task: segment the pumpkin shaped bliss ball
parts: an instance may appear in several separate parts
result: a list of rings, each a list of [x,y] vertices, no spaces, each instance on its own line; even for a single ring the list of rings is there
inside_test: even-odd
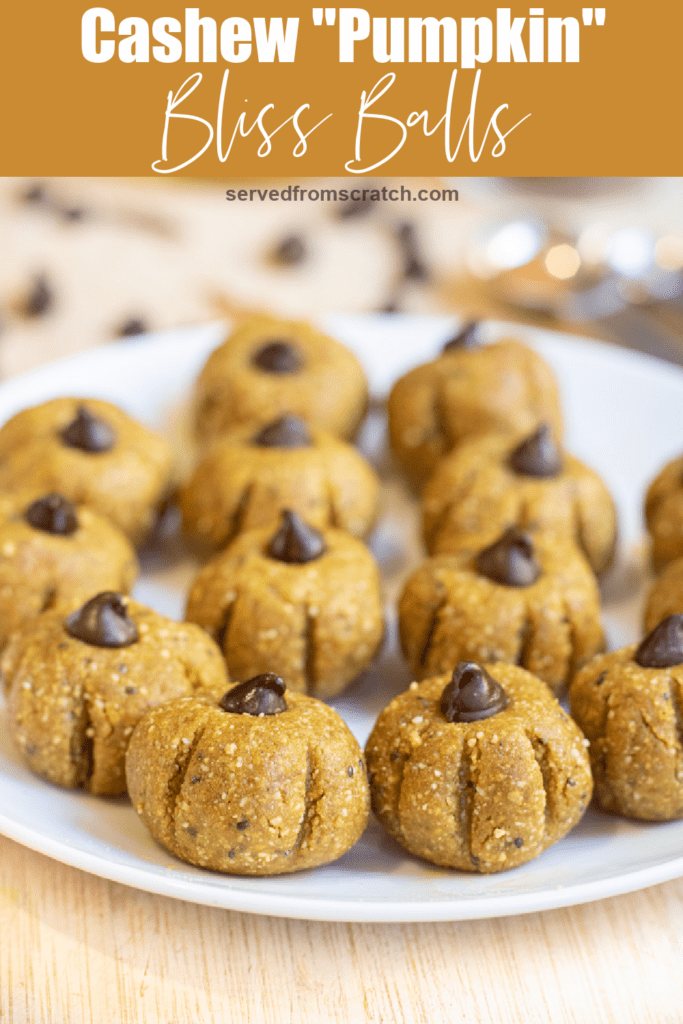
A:
[[[503,661],[523,666],[543,680],[557,694],[570,680],[576,670],[604,649],[604,635],[601,624],[598,584],[589,564],[570,539],[549,534],[532,534],[512,526],[490,544],[477,537],[465,538],[457,551],[428,558],[407,580],[398,610],[402,647],[417,679],[439,674],[460,660]]]
[[[49,781],[66,788],[84,788],[97,795],[115,796],[125,792],[124,754],[134,727],[145,712],[166,700],[204,690],[218,694],[226,688],[228,676],[219,650],[203,629],[188,623],[177,623],[116,592],[102,592],[66,617],[60,609],[42,614],[13,635],[2,656],[2,672],[8,691],[9,729],[18,748],[31,770]]]
[[[247,318],[210,356],[199,376],[196,387],[196,428],[198,440],[205,445],[242,424],[253,429],[285,413],[295,414],[313,425],[341,438],[350,439],[354,436],[366,411],[368,396],[367,382],[359,361],[347,348],[306,322],[284,320],[266,314]]]
[[[549,423],[558,440],[563,433],[558,386],[551,369],[537,353],[518,340],[510,337],[485,346],[478,342],[477,324],[469,324],[455,337],[446,343],[440,355],[431,362],[415,367],[396,382],[388,399],[389,431],[392,450],[412,485],[419,490],[435,469],[439,460],[468,438],[496,432],[531,432],[542,423]]]
[[[278,524],[282,509],[291,509],[317,529],[333,526],[359,537],[367,535],[374,524],[378,509],[379,484],[373,469],[351,445],[308,425],[302,418],[286,414],[254,432],[253,427],[239,427],[217,441],[200,460],[192,476],[181,489],[179,497],[185,533],[207,548],[220,549],[245,530]]]
[[[383,640],[384,626],[379,572],[373,557],[363,543],[338,529],[315,530],[290,510],[284,510],[280,527],[245,532],[201,570],[191,589],[185,617],[205,629],[222,648],[231,677],[240,679],[258,675],[276,663],[288,680],[290,689],[328,700],[337,695],[372,662]]]
[[[321,701],[287,690],[281,678],[269,672],[232,687],[219,701],[196,697],[172,701],[152,711],[140,722],[131,739],[126,760],[127,787],[136,810],[157,841],[182,860],[201,867],[236,875],[273,875],[314,867],[338,859],[361,837],[369,814],[369,793],[363,756],[355,739],[339,715]]]
[[[111,403],[92,398],[58,398],[17,413],[0,430],[0,491],[31,488],[37,494],[57,492],[73,503],[86,505],[112,521],[136,546],[142,543],[155,525],[159,511],[169,493],[172,464],[171,448],[162,436],[148,429]]]
[[[562,710],[543,682],[517,665],[459,662],[452,672],[414,683],[381,712],[365,747],[373,810],[386,830],[409,852],[438,865],[482,873],[497,872],[525,864],[561,838],[579,821],[591,797],[592,781],[585,739],[575,722]]]

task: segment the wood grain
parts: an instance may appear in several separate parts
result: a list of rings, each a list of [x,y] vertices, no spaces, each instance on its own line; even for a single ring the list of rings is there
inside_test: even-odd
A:
[[[486,921],[407,925],[332,924],[253,916],[184,903],[138,891],[82,873],[0,838],[0,1021],[5,1024],[204,1024],[211,1022],[256,1022],[304,1024],[325,1022],[514,1024],[679,1024],[683,1017],[683,881],[675,881],[633,894],[564,910]]]

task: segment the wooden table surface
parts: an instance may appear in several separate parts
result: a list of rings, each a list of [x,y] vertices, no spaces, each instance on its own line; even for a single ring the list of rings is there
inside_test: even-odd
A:
[[[683,1019],[683,879],[631,894],[567,909],[492,920],[429,924],[387,925],[310,922],[249,915],[185,903],[139,891],[70,868],[0,837],[0,1021],[4,1024],[192,1024],[219,1022],[416,1024],[423,1022],[514,1024],[679,1024]]]

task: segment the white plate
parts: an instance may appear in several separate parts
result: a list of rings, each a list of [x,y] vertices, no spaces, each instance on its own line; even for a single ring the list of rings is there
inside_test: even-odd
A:
[[[641,825],[591,810],[571,834],[532,863],[504,874],[481,876],[439,869],[408,856],[372,822],[359,844],[336,864],[295,875],[270,878],[235,878],[194,869],[174,859],[153,842],[126,799],[106,800],[58,789],[33,776],[19,760],[5,731],[0,729],[0,832],[69,865],[148,891],[212,906],[281,916],[347,921],[430,921],[500,916],[575,904],[633,890],[683,875],[683,822]],[[554,367],[562,385],[568,428],[568,447],[602,473],[615,495],[621,512],[622,537],[619,565],[606,586],[606,626],[613,646],[636,638],[645,562],[640,510],[645,485],[665,460],[683,450],[683,371],[640,355],[572,337],[529,331],[525,334]],[[0,422],[23,407],[61,394],[109,398],[148,424],[167,427],[185,400],[189,383],[222,333],[220,326],[183,330],[148,340],[123,342],[54,364],[0,385]],[[435,352],[454,325],[443,318],[394,317],[329,317],[325,326],[360,355],[379,394],[404,370]],[[379,709],[407,685],[408,675],[392,648],[378,667],[335,703],[363,744]],[[185,572],[151,565],[136,594],[167,614],[180,615],[184,598],[177,582]],[[394,558],[401,524],[388,517],[375,540],[380,553]]]

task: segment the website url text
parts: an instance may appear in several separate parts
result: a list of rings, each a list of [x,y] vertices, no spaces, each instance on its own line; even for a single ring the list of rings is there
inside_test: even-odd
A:
[[[225,194],[227,202],[281,201],[362,202],[401,202],[405,201],[434,202],[457,202],[459,198],[458,191],[454,189],[421,189],[415,193],[402,185],[400,189],[384,187],[373,189],[368,188],[358,189],[308,189],[296,185],[278,189],[228,189]]]

